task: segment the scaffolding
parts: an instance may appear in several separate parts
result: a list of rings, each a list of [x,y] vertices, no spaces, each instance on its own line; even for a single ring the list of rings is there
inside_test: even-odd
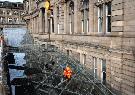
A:
[[[21,47],[22,51],[25,51],[26,55],[26,60],[27,64],[26,65],[31,68],[37,68],[43,71],[39,74],[34,74],[32,77],[32,83],[34,86],[36,91],[36,95],[114,95],[106,86],[102,84],[99,80],[95,79],[91,72],[87,68],[80,64],[80,62],[76,60],[72,57],[72,58],[63,52],[62,52],[56,47],[52,45],[47,45],[48,48],[45,48],[45,46],[43,46],[35,44],[26,44],[28,45],[24,45]],[[71,79],[67,79],[63,77],[63,69],[64,69],[66,65],[70,66],[73,72]]]

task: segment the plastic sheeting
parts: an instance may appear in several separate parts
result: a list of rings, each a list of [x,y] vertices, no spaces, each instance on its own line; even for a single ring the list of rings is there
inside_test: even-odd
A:
[[[7,45],[11,46],[16,47],[20,46],[24,36],[25,35],[27,30],[25,29],[27,28],[4,28],[3,31],[5,40],[7,43]]]

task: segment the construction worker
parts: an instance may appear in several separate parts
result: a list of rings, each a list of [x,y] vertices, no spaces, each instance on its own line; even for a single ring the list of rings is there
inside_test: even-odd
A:
[[[65,66],[67,67],[65,68],[63,74],[65,78],[70,79],[72,75],[72,71],[70,67],[69,66]]]
[[[3,36],[0,36],[0,43],[3,43],[4,40]]]

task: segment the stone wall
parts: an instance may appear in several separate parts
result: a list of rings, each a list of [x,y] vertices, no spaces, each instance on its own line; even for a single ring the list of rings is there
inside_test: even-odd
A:
[[[25,26],[25,24],[26,24],[22,18],[22,17],[24,13],[23,3],[18,3],[20,2],[16,3],[3,1],[0,1],[0,27],[3,28],[16,28]]]
[[[93,74],[94,70],[93,65],[94,67],[94,64],[93,57],[97,58],[97,71],[99,80],[101,80],[101,59],[107,60],[106,61],[106,86],[110,88],[112,91],[118,95],[134,95],[135,93],[135,48],[135,22],[135,11],[135,1],[133,0],[101,0],[101,2],[98,2],[98,0],[91,0],[89,3],[89,32],[85,33],[86,34],[82,33],[81,16],[80,8],[81,6],[80,0],[73,0],[74,4],[74,33],[70,34],[68,14],[69,3],[71,0],[66,1],[68,2],[61,2],[61,0],[56,0],[51,3],[51,5],[53,10],[54,28],[54,33],[51,32],[50,37],[50,39],[54,41],[52,44],[56,46],[62,51],[66,53],[68,54],[66,55],[72,56],[76,59],[79,60],[82,65],[86,66],[89,71]],[[44,40],[49,39],[49,34],[47,33],[48,29],[47,22],[48,20],[46,15],[45,24],[45,33],[41,27],[43,23],[43,19],[42,21],[40,17],[41,10],[43,7],[44,2],[39,2],[39,8],[35,9],[38,11],[34,11],[26,18],[29,18],[28,27],[31,31],[32,34],[35,39],[35,41],[41,44],[44,44]],[[106,4],[111,1],[111,13],[112,11],[111,18],[111,32],[109,33],[106,32]],[[98,32],[98,7],[100,6],[103,5],[103,26],[102,28],[103,32],[101,33]],[[59,16],[59,20],[58,22],[57,16],[58,14]],[[59,34],[58,31],[58,24],[59,22]],[[57,9],[59,7],[59,13]],[[34,21],[33,18],[37,18]]]

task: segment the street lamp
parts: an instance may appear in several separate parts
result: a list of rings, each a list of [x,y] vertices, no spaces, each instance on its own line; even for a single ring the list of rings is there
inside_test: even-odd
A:
[[[48,51],[48,42],[50,42],[50,17],[51,13],[50,6],[50,0],[46,0],[45,2],[45,6],[44,6],[46,10],[47,14],[47,16],[48,20],[47,18],[48,26],[48,34],[47,47],[47,53]]]
[[[47,12],[48,22],[48,27],[49,25],[48,30],[49,37],[48,41],[50,41],[50,0],[46,0],[45,4],[45,8]]]

